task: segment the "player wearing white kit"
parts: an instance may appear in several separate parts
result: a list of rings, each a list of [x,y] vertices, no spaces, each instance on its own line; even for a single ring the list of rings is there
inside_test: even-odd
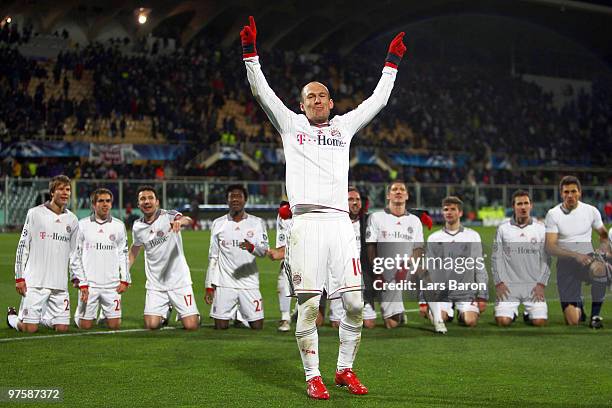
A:
[[[545,238],[545,228],[543,223],[533,219],[530,214],[533,206],[528,192],[524,190],[518,190],[513,193],[512,198],[513,217],[509,220],[498,226],[493,246],[491,267],[496,287],[495,319],[499,326],[510,326],[518,314],[519,304],[524,303],[526,320],[535,326],[544,326],[547,321],[547,307],[544,291],[550,276],[550,270],[544,246]]]
[[[480,235],[475,231],[462,225],[460,221],[463,214],[463,203],[458,197],[448,196],[442,200],[442,211],[445,222],[444,228],[431,234],[428,238],[427,245],[427,257],[428,277],[435,283],[442,283],[446,285],[444,290],[425,290],[424,294],[430,310],[429,317],[432,322],[437,333],[445,334],[447,330],[444,323],[454,316],[453,303],[459,314],[459,322],[470,327],[476,326],[480,315],[486,310],[488,295],[486,287],[488,283],[488,276],[485,268]],[[450,284],[454,282],[468,285],[476,284],[478,289],[467,288],[457,285],[455,290]],[[451,269],[446,268],[445,264],[450,263],[450,259],[453,263]],[[441,267],[437,265],[433,260],[442,260]]]
[[[236,306],[244,318],[252,329],[262,329],[264,316],[263,301],[259,286],[259,272],[254,258],[266,256],[269,248],[266,228],[262,219],[246,213],[244,209],[248,196],[247,190],[241,185],[229,185],[226,192],[229,213],[214,220],[211,230],[211,237],[208,257],[209,261],[205,285],[206,289],[206,302],[212,305],[210,316],[214,319],[216,329],[227,329],[229,325],[229,320],[233,318],[233,312]]]
[[[18,315],[13,307],[9,307],[7,319],[9,326],[17,330],[32,333],[36,332],[40,323],[59,332],[65,332],[69,329],[70,303],[67,285],[68,281],[68,270],[70,255],[75,248],[78,229],[78,218],[66,208],[71,192],[70,178],[60,175],[52,178],[49,184],[50,201],[28,210],[17,249],[15,267],[15,285],[17,293],[22,296]]]
[[[422,224],[419,218],[407,211],[406,204],[409,198],[409,194],[406,184],[402,181],[395,181],[387,187],[387,209],[369,215],[366,237],[368,245],[368,258],[373,270],[375,270],[376,259],[394,259],[398,256],[402,257],[406,256],[415,259],[423,255],[424,242]],[[381,285],[382,282],[394,282],[399,283],[409,278],[408,273],[413,265],[402,265],[399,269],[395,263],[391,269],[385,268],[384,272],[375,278],[374,289],[380,293],[381,312],[386,328],[394,328],[403,322],[405,310],[403,300],[403,290],[384,289]]]
[[[151,186],[142,186],[137,190],[138,206],[143,213],[143,217],[135,221],[132,229],[133,243],[129,253],[129,268],[133,265],[140,251],[144,246],[145,254],[146,294],[144,317],[145,329],[157,329],[167,322],[170,310],[175,309],[186,330],[195,330],[199,328],[199,314],[192,288],[192,282],[189,268],[184,253],[181,232],[181,227],[192,223],[192,219],[176,211],[169,211],[159,208],[159,200],[155,189]]]
[[[592,306],[590,327],[597,329],[603,328],[603,324],[600,312],[605,297],[606,283],[592,280],[589,276],[589,265],[594,261],[592,239],[592,229],[599,235],[600,243],[600,252],[607,252],[608,233],[602,221],[601,215],[596,208],[581,201],[581,185],[579,180],[572,176],[566,176],[560,181],[559,190],[563,202],[548,211],[545,219],[546,235],[545,244],[547,252],[551,255],[558,257],[557,266],[557,283],[561,304],[564,314],[565,320],[568,325],[578,325],[583,317],[582,296],[582,282],[591,282],[591,288]]]
[[[79,291],[79,300],[74,319],[78,327],[82,329],[91,329],[100,306],[106,319],[106,324],[109,329],[115,330],[120,328],[122,311],[121,296],[128,288],[131,282],[128,266],[128,256],[127,235],[124,223],[111,215],[113,196],[112,192],[105,188],[98,188],[92,193],[91,198],[93,213],[89,216],[80,220],[76,251],[72,254],[71,265],[73,278],[77,280]]]
[[[291,217],[292,217],[289,202],[285,201],[281,201],[276,222],[276,239],[275,248],[270,248],[268,252],[268,257],[272,260],[279,260],[281,261],[277,285],[277,289],[279,305],[281,316],[278,327],[278,331],[282,332],[286,332],[290,331],[291,313],[291,296],[292,296],[289,278],[284,266],[285,249],[287,244],[287,240],[290,228],[292,222]]]
[[[281,136],[286,160],[286,186],[294,217],[288,251],[288,262],[295,291],[298,296],[298,317],[296,336],[308,383],[307,392],[312,399],[329,399],[329,394],[321,379],[318,356],[318,335],[315,323],[321,294],[325,287],[330,298],[342,296],[346,313],[339,330],[340,344],[335,383],[342,386],[346,385],[351,393],[364,395],[367,391],[351,369],[361,337],[363,300],[361,292],[362,284],[355,238],[348,215],[348,179],[350,142],[354,135],[365,126],[386,105],[394,83],[398,65],[406,49],[402,41],[404,33],[400,33],[391,43],[381,78],[372,96],[349,113],[329,119],[333,103],[327,88],[319,82],[311,82],[302,88],[300,110],[305,114],[297,114],[286,107],[269,86],[262,72],[256,49],[256,27],[252,15],[249,26],[245,26],[240,33],[247,76],[253,94]]]

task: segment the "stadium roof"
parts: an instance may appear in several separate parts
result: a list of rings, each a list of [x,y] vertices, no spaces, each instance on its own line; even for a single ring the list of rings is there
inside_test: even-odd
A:
[[[185,44],[201,32],[213,33],[226,46],[237,40],[237,34],[250,13],[255,15],[259,26],[266,27],[264,48],[278,47],[308,52],[320,48],[335,48],[345,53],[368,40],[381,34],[400,29],[412,23],[439,17],[472,14],[510,18],[532,24],[571,38],[608,63],[612,62],[612,43],[611,39],[612,11],[608,1],[530,0],[479,0],[382,0],[378,1],[348,0],[327,1],[323,0],[277,2],[265,0],[185,0],[179,1],[157,0],[109,0],[105,2],[86,0],[15,0],[1,2],[0,16],[19,15],[32,21],[37,31],[50,34],[68,20],[81,28],[87,39],[95,39],[112,25],[120,25],[131,38],[153,32],[157,35],[173,36]],[[135,21],[135,12],[140,6],[151,10],[147,24],[139,26]]]

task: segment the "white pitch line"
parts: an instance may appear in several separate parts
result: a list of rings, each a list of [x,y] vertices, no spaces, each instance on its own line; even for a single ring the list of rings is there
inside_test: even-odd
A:
[[[77,336],[96,335],[117,334],[139,332],[146,332],[152,330],[146,329],[127,329],[125,330],[113,330],[109,331],[87,332],[72,333],[56,334],[39,336],[23,337],[16,337],[10,338],[0,339],[0,343],[4,342],[19,341],[27,340],[44,339],[53,338],[72,337]],[[175,327],[164,327],[159,330],[175,330]]]

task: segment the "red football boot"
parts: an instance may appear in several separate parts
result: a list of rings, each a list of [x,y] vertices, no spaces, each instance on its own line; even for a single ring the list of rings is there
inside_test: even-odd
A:
[[[363,395],[368,394],[368,389],[360,381],[355,374],[351,368],[347,368],[336,372],[335,379],[336,385],[340,387],[347,386],[350,393],[357,395]]]
[[[308,386],[307,389],[307,393],[310,398],[324,400],[328,400],[330,397],[327,389],[325,385],[322,380],[321,376],[317,376],[307,381]]]

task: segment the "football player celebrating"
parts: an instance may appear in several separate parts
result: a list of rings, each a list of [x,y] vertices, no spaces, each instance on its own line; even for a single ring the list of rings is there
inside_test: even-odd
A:
[[[138,206],[143,213],[143,217],[134,222],[132,231],[133,237],[133,243],[129,253],[129,266],[132,266],[144,246],[145,253],[146,297],[144,315],[145,328],[153,330],[158,329],[167,324],[171,311],[175,308],[185,330],[195,330],[199,328],[200,318],[193,292],[190,271],[184,253],[181,232],[181,227],[192,223],[192,219],[176,211],[169,211],[160,208],[156,190],[151,186],[144,185],[137,190]]]
[[[257,30],[252,15],[240,34],[248,80],[253,94],[282,138],[286,163],[286,181],[287,193],[293,214],[293,222],[287,260],[291,273],[293,286],[298,298],[298,318],[296,328],[296,337],[306,376],[308,396],[317,399],[329,399],[329,394],[322,380],[319,368],[318,337],[316,321],[321,293],[325,288],[329,298],[342,297],[345,313],[339,328],[340,346],[335,381],[338,386],[347,386],[352,394],[367,394],[367,388],[362,385],[352,369],[354,360],[361,338],[363,301],[361,276],[355,238],[348,214],[348,179],[350,143],[354,135],[371,121],[386,104],[394,84],[398,66],[406,49],[402,41],[404,33],[400,33],[391,43],[381,78],[372,96],[359,105],[354,111],[329,119],[334,104],[327,87],[319,82],[311,82],[302,87],[300,107],[303,114],[297,114],[286,107],[269,86],[262,71],[256,47]]]

